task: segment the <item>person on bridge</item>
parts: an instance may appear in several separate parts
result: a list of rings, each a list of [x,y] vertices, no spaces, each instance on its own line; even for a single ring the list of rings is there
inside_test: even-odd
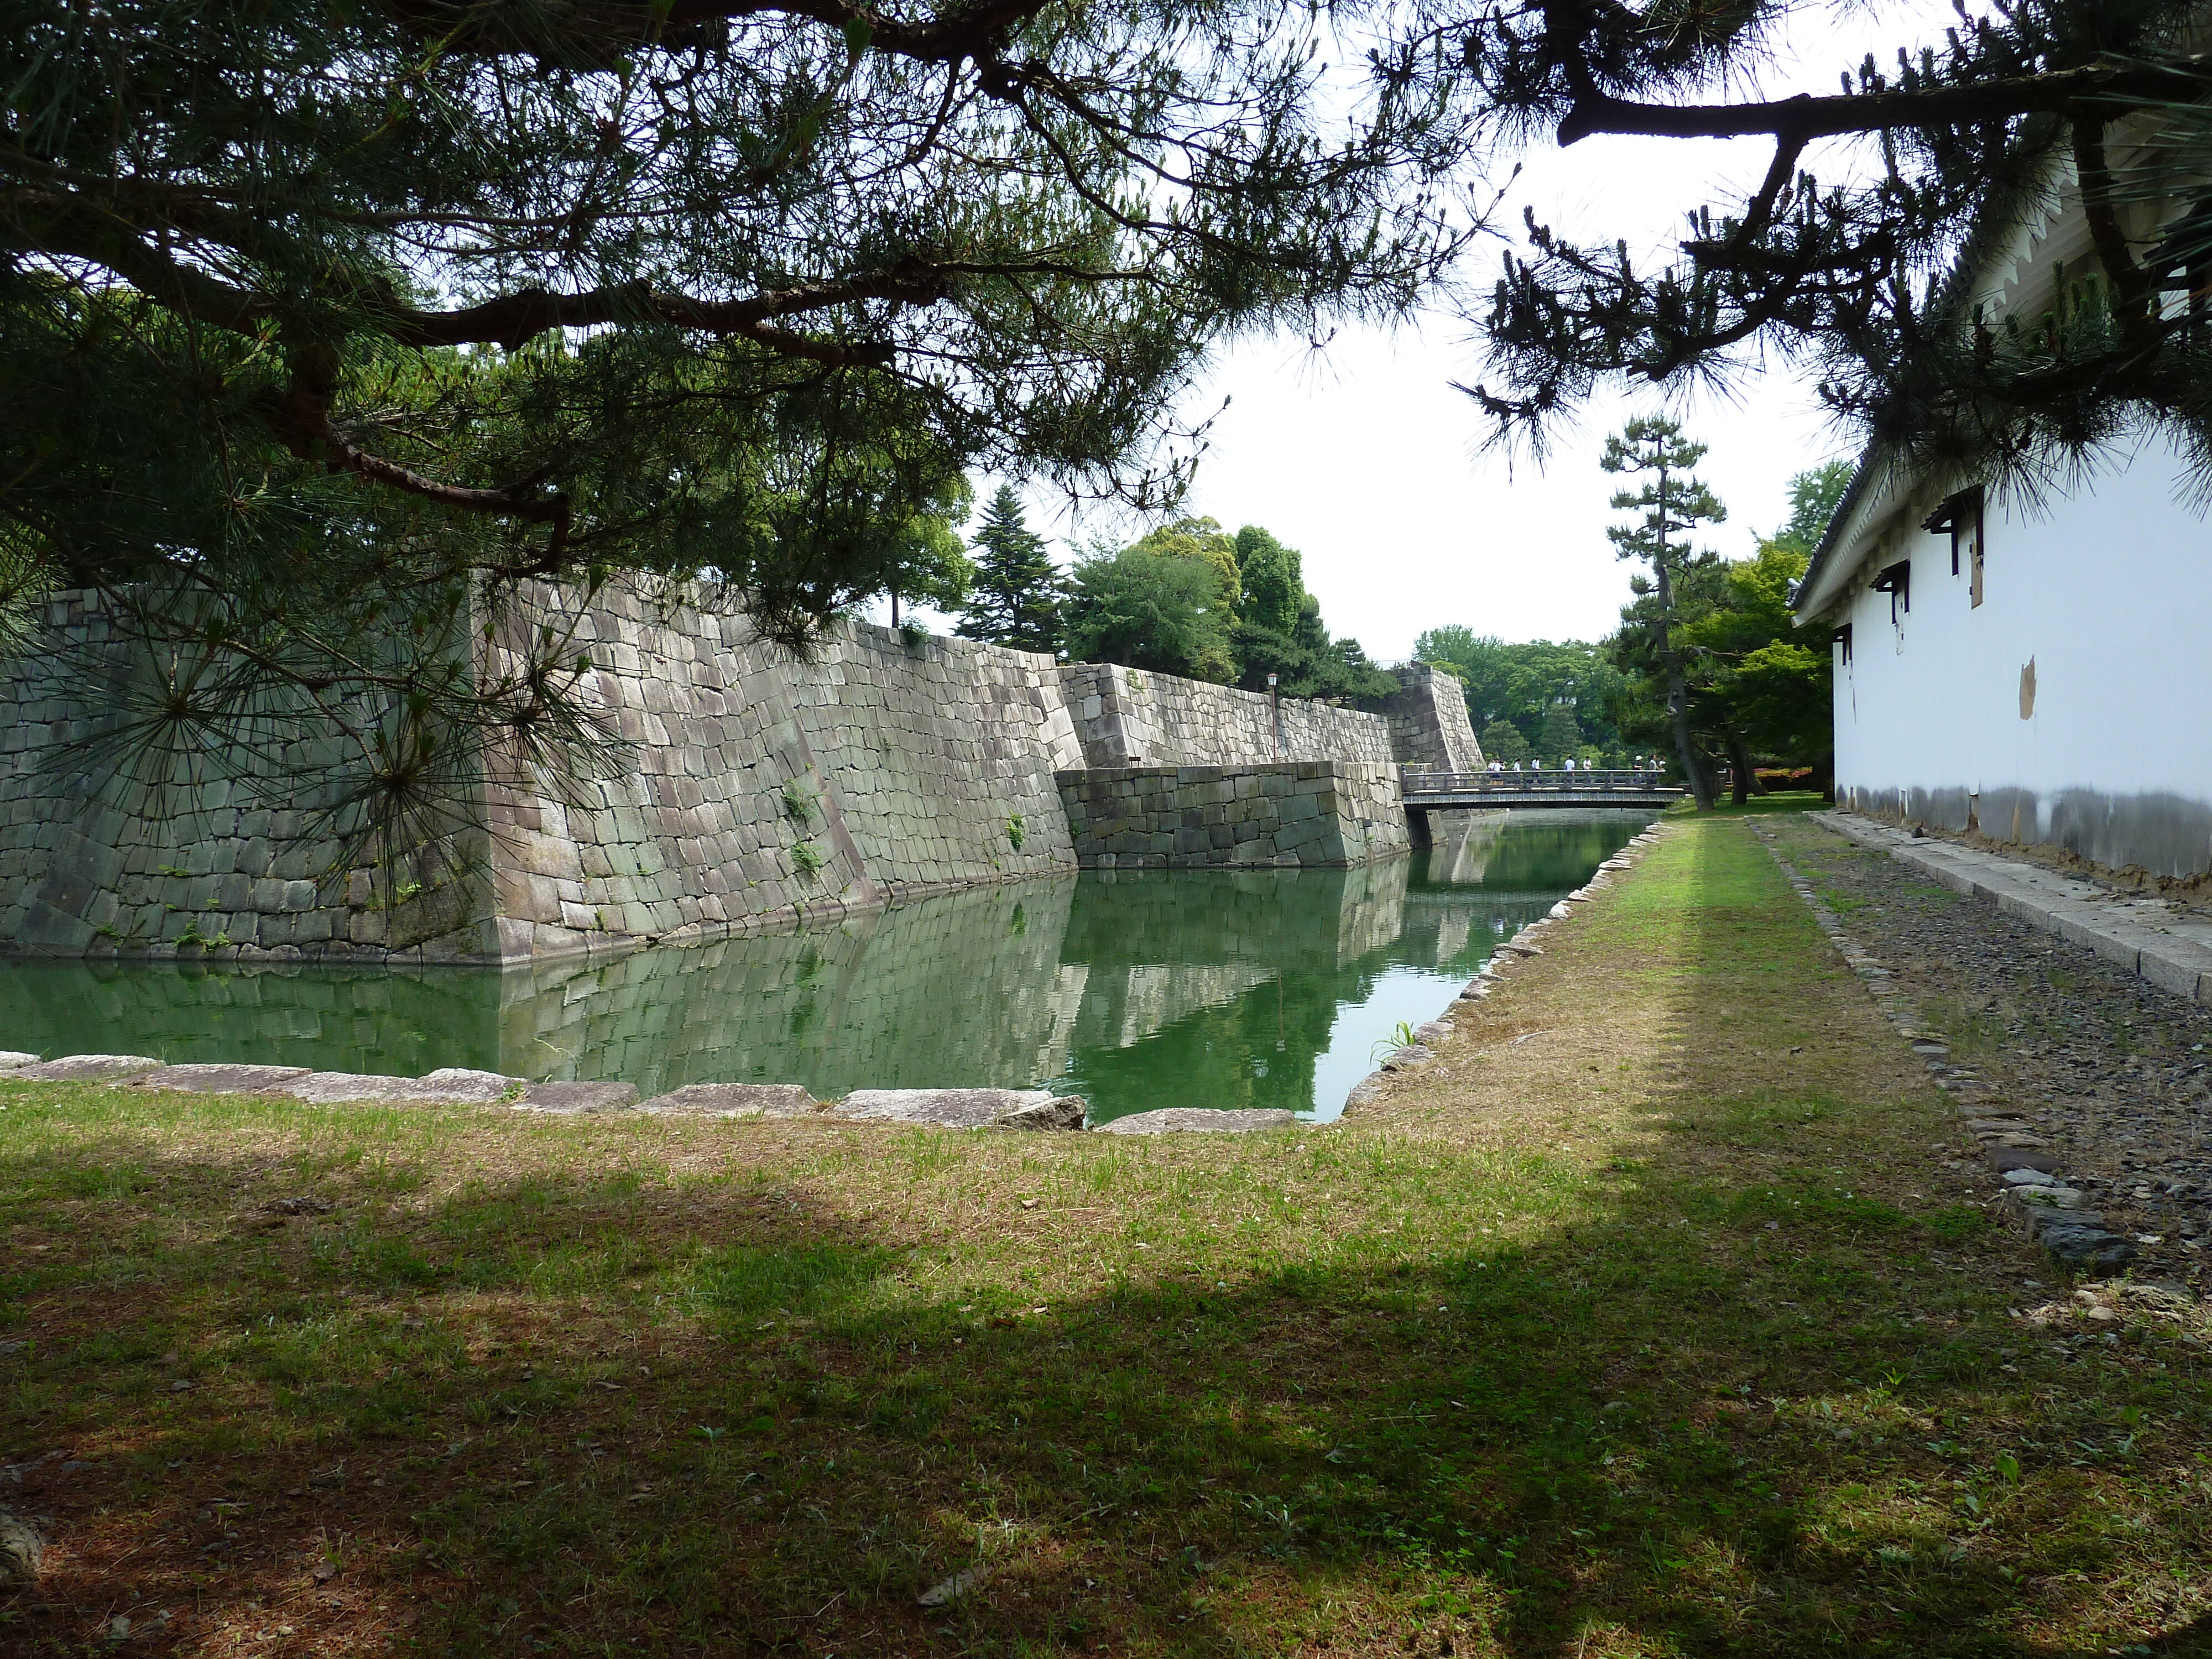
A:
[[[1563,763],[1563,769],[1569,772],[1574,772],[1577,769],[1577,763],[1573,757],[1567,757]]]
[[[1504,769],[1503,764],[1499,760],[1492,759],[1488,763],[1487,770],[1492,775],[1501,775]]]

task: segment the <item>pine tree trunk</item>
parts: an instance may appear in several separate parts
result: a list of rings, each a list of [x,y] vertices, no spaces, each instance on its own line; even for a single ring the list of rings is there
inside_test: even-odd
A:
[[[1679,656],[1671,645],[1672,584],[1664,550],[1654,562],[1659,603],[1656,641],[1667,670],[1669,713],[1678,758],[1688,787],[1699,811],[1710,811],[1715,804],[1713,788],[1691,741],[1686,679]]]
[[[1731,796],[1733,804],[1741,807],[1747,804],[1756,783],[1755,772],[1747,749],[1740,737],[1730,732],[1726,739],[1730,760],[1731,775]]]
[[[1734,797],[1736,803],[1741,805],[1752,794],[1765,795],[1770,793],[1758,775],[1755,765],[1745,743],[1740,736],[1731,732],[1728,738],[1731,763],[1736,773],[1737,781]]]

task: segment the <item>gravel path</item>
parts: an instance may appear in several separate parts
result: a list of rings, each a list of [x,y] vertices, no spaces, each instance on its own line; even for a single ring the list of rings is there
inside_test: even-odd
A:
[[[1941,1036],[1951,1051],[1932,1066],[1963,1104],[2010,1110],[2029,1121],[2071,1185],[2090,1194],[2110,1228],[2136,1240],[2139,1275],[2200,1280],[2212,1199],[2212,1147],[2205,1134],[2212,1110],[2212,1008],[2172,995],[2072,945],[1921,878],[1888,858],[1808,823],[1778,827],[1777,843],[1861,943],[1887,966],[1923,1032]],[[1962,1132],[1945,1167],[1971,1172],[1983,1167],[1972,1136]]]

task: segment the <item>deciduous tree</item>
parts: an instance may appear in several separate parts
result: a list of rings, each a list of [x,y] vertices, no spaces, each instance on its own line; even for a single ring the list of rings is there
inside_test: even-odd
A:
[[[1071,660],[1107,662],[1200,679],[1226,682],[1232,672],[1229,619],[1219,608],[1219,573],[1208,561],[1181,553],[1158,554],[1133,547],[1080,560],[1073,569],[1066,611],[1066,645]]]
[[[1512,723],[1525,746],[1533,746],[1546,710],[1560,697],[1574,697],[1578,724],[1589,741],[1604,750],[1617,748],[1621,741],[1611,710],[1623,682],[1621,673],[1601,645],[1576,641],[1506,642],[1454,623],[1426,630],[1416,640],[1415,659],[1446,667],[1462,682],[1472,722],[1482,732],[1485,755],[1492,753],[1486,726],[1500,719]]]
[[[1233,640],[1239,686],[1254,690],[1265,690],[1271,672],[1282,695],[1376,702],[1397,689],[1396,679],[1371,663],[1356,639],[1333,639],[1322,617],[1320,601],[1304,584],[1302,556],[1261,526],[1247,525],[1237,532],[1234,544],[1241,592]]]
[[[1787,485],[1790,512],[1788,521],[1771,539],[1809,556],[1819,545],[1847,489],[1854,470],[1851,462],[1832,460],[1795,475]]]

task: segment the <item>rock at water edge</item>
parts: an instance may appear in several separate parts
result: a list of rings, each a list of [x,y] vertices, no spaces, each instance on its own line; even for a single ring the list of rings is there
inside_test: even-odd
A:
[[[21,1068],[8,1073],[12,1080],[52,1081],[56,1082],[112,1080],[130,1078],[163,1068],[164,1061],[146,1056],[102,1054],[80,1054]]]
[[[420,1079],[374,1074],[318,1072],[279,1085],[268,1092],[292,1097],[313,1104],[356,1103],[376,1104],[486,1104],[496,1103],[527,1085],[526,1079],[462,1068],[442,1068]]]
[[[1045,1106],[1058,1098],[1049,1091],[994,1089],[945,1090],[868,1090],[854,1091],[833,1109],[836,1116],[848,1120],[890,1121],[934,1127],[981,1128],[993,1126],[1003,1118]]]
[[[514,1104],[517,1109],[562,1114],[585,1114],[623,1110],[636,1105],[640,1093],[634,1085],[624,1083],[561,1081],[532,1084]]]
[[[786,1117],[811,1115],[819,1109],[807,1088],[796,1085],[725,1084],[694,1084],[645,1100],[639,1110],[647,1113],[716,1115],[732,1117]]]
[[[1299,1121],[1292,1111],[1273,1109],[1229,1109],[1170,1108],[1130,1115],[1096,1126],[1096,1133],[1139,1135],[1189,1132],[1206,1133],[1242,1133],[1294,1127]]]
[[[1084,1127],[1088,1104],[1081,1097],[1056,1097],[1035,1106],[1023,1108],[994,1119],[989,1127],[995,1130],[1013,1131],[1080,1131]]]
[[[213,1063],[193,1063],[165,1066],[131,1079],[131,1086],[142,1089],[213,1093],[239,1093],[260,1092],[309,1074],[308,1067]]]

